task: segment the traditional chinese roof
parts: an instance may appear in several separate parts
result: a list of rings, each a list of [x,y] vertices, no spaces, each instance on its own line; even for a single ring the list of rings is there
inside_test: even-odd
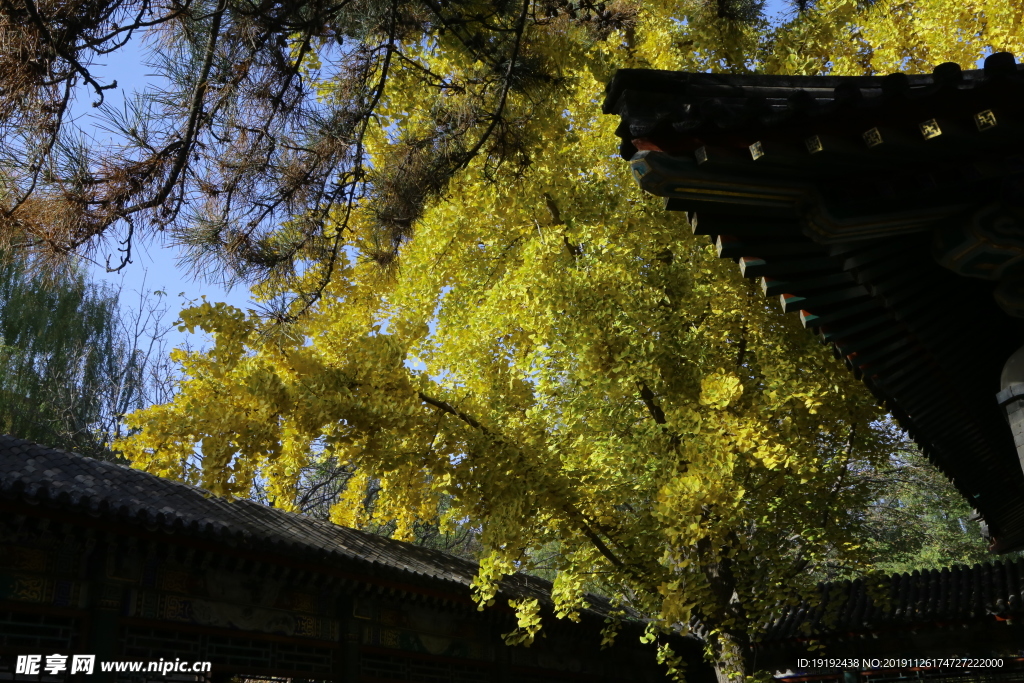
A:
[[[862,580],[819,584],[816,596],[810,601],[784,609],[762,635],[758,647],[763,656],[770,658],[773,652],[781,654],[780,665],[793,667],[792,657],[799,654],[799,644],[811,645],[814,640],[823,648],[816,656],[874,657],[887,655],[918,658],[1017,654],[1024,637],[1024,558],[1012,562],[998,562],[889,575],[872,582]]]
[[[760,279],[763,290],[831,345],[835,354],[859,377],[983,516],[1000,551],[1024,547],[1024,477],[1011,431],[995,398],[1004,361],[1024,343],[1024,73],[1008,53],[989,56],[983,70],[963,71],[954,64],[940,65],[932,74],[849,77],[793,77],[622,70],[610,84],[604,111],[620,115],[621,151],[642,187],[666,199],[667,209],[687,211],[695,233],[709,236],[721,256],[735,259],[745,277]]]
[[[101,461],[7,436],[0,436],[0,504],[4,501],[54,508],[97,520],[143,527],[147,534],[161,533],[213,542],[224,549],[256,551],[266,557],[282,557],[306,562],[315,567],[327,566],[365,578],[382,576],[416,585],[427,584],[467,598],[478,564],[435,550],[352,529],[245,500],[229,500],[214,496],[202,489],[109,462]],[[535,577],[518,574],[503,580],[502,593],[508,597],[538,599],[549,605],[551,583]],[[592,595],[587,598],[594,616],[606,616],[612,609],[605,599]]]
[[[884,576],[873,590],[866,579],[819,584],[816,600],[785,609],[764,633],[762,643],[814,636],[826,637],[831,634],[904,629],[940,622],[998,621],[1024,616],[1024,558],[1011,562],[984,563],[971,566],[958,565],[937,570],[918,570]]]

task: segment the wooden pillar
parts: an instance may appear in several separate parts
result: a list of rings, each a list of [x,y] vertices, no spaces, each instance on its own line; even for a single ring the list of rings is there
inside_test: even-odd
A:
[[[336,661],[336,670],[334,676],[335,683],[360,683],[360,659],[361,625],[360,620],[354,617],[355,598],[351,595],[345,595],[338,599],[338,619],[340,626],[340,645],[339,649],[340,661]]]
[[[93,683],[112,683],[117,675],[113,672],[103,672],[100,663],[119,660],[121,652],[119,637],[119,610],[121,598],[121,587],[116,582],[107,582],[106,567],[109,553],[114,552],[116,547],[107,539],[94,550],[90,559],[86,625],[86,637],[84,638],[85,654],[91,654],[96,656],[95,670],[89,680]]]

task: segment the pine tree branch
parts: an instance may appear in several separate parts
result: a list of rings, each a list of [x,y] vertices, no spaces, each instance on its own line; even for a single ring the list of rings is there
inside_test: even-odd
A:
[[[104,86],[97,82],[92,76],[89,70],[65,50],[61,46],[53,37],[43,18],[40,14],[33,0],[24,0],[24,5],[32,20],[47,42],[61,58],[65,60],[83,79],[86,83],[92,87],[100,99],[92,104],[95,108],[103,104],[105,91],[118,87],[116,81]]]
[[[490,124],[472,148],[465,154],[462,166],[467,165],[476,155],[493,132],[502,116],[512,84],[512,76],[519,54],[523,35],[525,31],[528,15],[528,11],[532,0],[524,0],[523,6],[515,33],[514,46],[511,54],[498,104]]]
[[[160,206],[169,197],[186,163],[195,141],[199,121],[203,111],[204,99],[209,83],[209,76],[212,66],[220,31],[221,24],[227,4],[227,0],[219,0],[217,10],[212,14],[210,32],[204,54],[204,58],[190,104],[187,123],[181,139],[175,144],[179,144],[177,157],[163,185],[154,197],[148,201],[125,210],[125,215]]]

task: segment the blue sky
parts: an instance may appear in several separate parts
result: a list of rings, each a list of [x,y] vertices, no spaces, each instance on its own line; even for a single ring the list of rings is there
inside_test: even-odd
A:
[[[165,291],[174,317],[187,301],[197,300],[204,295],[211,301],[223,301],[244,309],[252,307],[246,287],[238,286],[229,291],[219,284],[192,277],[187,268],[178,265],[179,251],[159,235],[144,240],[138,239],[133,242],[132,262],[119,273],[107,273],[104,263],[107,257],[113,265],[120,263],[120,255],[116,250],[118,245],[113,241],[97,250],[93,257],[96,262],[89,265],[89,273],[95,282],[121,289],[124,305],[130,306],[138,304],[137,292]],[[121,109],[126,97],[130,97],[134,91],[143,89],[148,81],[153,81],[152,70],[146,67],[146,57],[135,39],[123,49],[106,57],[107,62],[93,65],[103,84],[117,80],[117,88],[107,92],[105,104]],[[99,143],[111,136],[102,129],[98,110],[90,106],[95,97],[89,95],[76,102],[72,110],[85,134],[94,137]],[[186,336],[172,329],[170,343],[171,347],[180,345]],[[192,340],[194,345],[200,340]]]

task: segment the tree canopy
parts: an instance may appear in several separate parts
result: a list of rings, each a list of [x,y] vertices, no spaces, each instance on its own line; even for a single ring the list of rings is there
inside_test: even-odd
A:
[[[182,313],[182,327],[212,333],[215,345],[204,353],[175,352],[187,379],[172,401],[133,413],[128,424],[139,431],[118,444],[135,465],[167,476],[197,479],[217,494],[246,496],[258,481],[278,506],[295,507],[299,480],[310,464],[331,457],[353,472],[330,516],[340,524],[359,524],[371,513],[405,536],[444,505],[442,527],[470,520],[481,527],[482,561],[476,588],[482,604],[493,600],[499,577],[532,565],[542,548],[556,547],[555,617],[573,619],[592,586],[652,618],[648,638],[671,629],[698,632],[725,674],[750,674],[750,641],[780,602],[796,600],[822,572],[842,572],[864,563],[870,552],[857,539],[872,490],[855,472],[879,465],[893,445],[867,392],[792,320],[784,318],[692,235],[683,217],[666,214],[637,188],[614,152],[614,120],[598,116],[602,87],[618,67],[841,74],[920,69],[951,59],[970,65],[988,48],[1019,49],[1021,18],[1002,2],[822,0],[780,27],[768,26],[755,3],[608,2],[254,4],[221,0],[216,4],[109,4],[62,34],[46,28],[62,7],[7,5],[7,21],[30,19],[39,45],[50,45],[43,72],[25,74],[22,93],[54,93],[21,116],[47,121],[28,170],[6,166],[7,220],[30,243],[73,249],[114,228],[166,227],[193,249],[260,277],[254,291],[272,315],[207,302]],[[126,14],[165,30],[168,91],[142,101],[119,149],[105,155],[55,144],[62,92],[85,77],[84,56],[128,36]],[[542,624],[538,604],[527,600],[509,642],[529,644]],[[682,666],[665,644],[658,655],[674,673]]]
[[[154,393],[162,379],[154,376],[170,369],[161,358],[159,307],[144,306],[136,312],[120,311],[119,293],[88,282],[82,267],[61,273],[47,272],[31,260],[7,254],[0,256],[0,427],[3,433],[96,457],[114,458],[109,442],[120,435],[122,415],[170,396],[166,393]]]
[[[874,556],[874,566],[881,572],[896,573],[927,569],[939,569],[958,564],[971,565],[992,559],[979,520],[969,505],[948,479],[921,455],[913,444],[904,442],[878,470],[866,474],[875,491],[867,516],[864,537]]]

